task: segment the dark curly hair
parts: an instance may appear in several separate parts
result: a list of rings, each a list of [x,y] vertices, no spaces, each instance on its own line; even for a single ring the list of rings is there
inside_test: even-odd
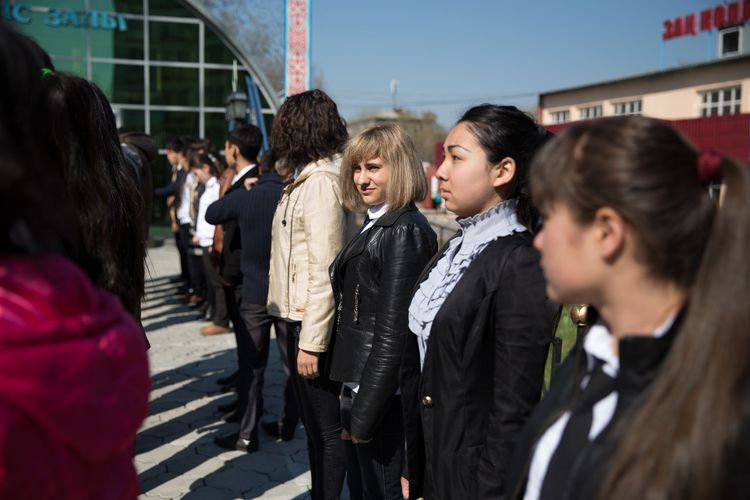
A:
[[[271,142],[279,161],[291,168],[297,168],[342,152],[348,138],[345,120],[340,116],[335,102],[322,90],[315,89],[291,96],[280,107],[273,123]]]

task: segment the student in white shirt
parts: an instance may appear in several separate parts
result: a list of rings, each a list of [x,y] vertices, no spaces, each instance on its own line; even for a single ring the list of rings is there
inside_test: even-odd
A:
[[[568,356],[550,390],[530,418],[516,448],[509,474],[507,499],[541,500],[564,499],[586,500],[747,498],[750,482],[747,466],[750,455],[750,379],[747,368],[750,357],[750,287],[747,251],[750,245],[750,168],[720,156],[715,150],[698,150],[667,123],[632,115],[570,125],[537,155],[530,174],[533,199],[546,220],[535,240],[551,299],[561,303],[589,304],[595,311],[582,350]],[[722,202],[712,200],[710,185],[723,179]]]
[[[215,226],[206,221],[205,216],[208,206],[219,199],[219,183],[217,178],[220,174],[220,169],[218,165],[209,155],[191,151],[188,155],[188,161],[190,168],[190,173],[196,177],[199,183],[203,185],[204,189],[199,199],[196,220],[196,228],[191,240],[193,244],[200,247],[202,266],[207,283],[206,287],[208,304],[211,310],[215,309],[216,298],[214,292],[215,288],[214,284],[218,282],[219,278],[216,261],[212,251]]]

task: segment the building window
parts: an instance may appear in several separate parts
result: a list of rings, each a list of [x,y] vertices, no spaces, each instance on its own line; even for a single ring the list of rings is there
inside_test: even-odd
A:
[[[206,62],[211,63],[227,64],[231,65],[236,58],[232,53],[219,38],[219,37],[210,30],[205,30],[204,39],[204,56]]]
[[[741,89],[740,85],[733,87],[702,92],[700,93],[701,97],[701,116],[716,116],[740,113]]]
[[[570,110],[563,110],[561,111],[551,112],[552,123],[557,124],[564,123],[570,121]]]
[[[613,109],[614,115],[640,115],[642,110],[642,100],[634,100],[633,101],[619,102],[614,104]]]
[[[150,58],[154,61],[165,61],[198,62],[199,58],[199,25],[193,24],[158,22],[153,21],[149,23],[150,51]]]
[[[199,112],[170,111],[151,111],[150,118],[152,130],[151,134],[159,145],[165,144],[168,139],[183,135],[196,136],[200,136],[199,123]]]
[[[105,94],[110,101],[115,104],[126,104],[143,105],[145,99],[144,84],[144,67],[139,65],[123,65],[107,63],[92,63],[92,75],[93,79]]]
[[[595,105],[597,106],[592,106],[580,108],[580,119],[584,120],[589,119],[597,118],[602,116],[602,105]]]
[[[160,106],[176,106],[197,107],[199,104],[199,86],[197,85],[199,78],[199,73],[198,69],[191,68],[152,66],[150,68],[150,95],[151,99],[150,104]]]
[[[114,58],[119,59],[142,60],[144,53],[144,25],[143,21],[132,19],[128,19],[127,23],[128,31],[95,30],[88,30],[88,36],[90,37],[91,55],[98,58],[110,59]]]
[[[741,31],[739,26],[722,30],[719,35],[719,53],[720,57],[736,55],[740,53],[740,43]]]

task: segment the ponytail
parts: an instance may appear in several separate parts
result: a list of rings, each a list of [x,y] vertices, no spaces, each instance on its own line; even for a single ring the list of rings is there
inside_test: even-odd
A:
[[[711,230],[690,295],[686,318],[656,382],[632,418],[620,421],[623,425],[616,433],[622,436],[609,473],[600,492],[599,499],[628,500],[633,498],[694,500],[724,497],[723,487],[729,474],[738,467],[748,465],[732,463],[733,448],[738,441],[743,419],[743,403],[747,395],[750,353],[750,261],[748,254],[750,242],[750,167],[725,158],[719,162],[724,186]]]
[[[532,117],[514,106],[504,106],[484,104],[469,108],[456,123],[466,123],[486,154],[489,165],[496,164],[506,157],[513,158],[517,166],[510,192],[504,194],[509,198],[517,199],[516,212],[517,220],[533,234],[538,230],[540,219],[538,211],[532,202],[529,184],[529,166],[535,154],[552,136],[550,132],[536,123]]]

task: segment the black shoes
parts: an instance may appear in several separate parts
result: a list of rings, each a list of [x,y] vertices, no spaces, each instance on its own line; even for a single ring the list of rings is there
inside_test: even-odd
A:
[[[225,414],[234,411],[238,408],[238,402],[239,401],[235,400],[231,402],[223,405],[219,405],[217,408],[220,413]]]
[[[216,383],[223,386],[226,385],[231,385],[235,384],[238,379],[238,372],[236,371],[231,374],[225,377],[224,377],[217,379]]]
[[[226,394],[231,392],[235,392],[238,390],[237,389],[236,385],[230,384],[226,385],[224,385],[219,387],[218,393],[221,394]]]
[[[258,450],[258,445],[257,441],[253,441],[241,438],[237,432],[226,436],[218,436],[214,438],[214,443],[218,446],[230,450],[235,450],[250,453],[254,452]]]
[[[295,429],[293,428],[290,429],[282,424],[278,422],[274,421],[267,421],[260,424],[263,430],[269,435],[277,440],[290,441],[294,439]]]

